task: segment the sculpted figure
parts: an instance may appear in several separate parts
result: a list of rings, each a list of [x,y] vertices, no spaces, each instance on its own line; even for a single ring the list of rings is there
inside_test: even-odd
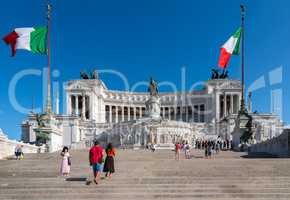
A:
[[[148,90],[149,91],[151,96],[157,96],[158,94],[158,87],[156,82],[151,76],[150,81],[150,82]]]
[[[218,70],[213,68],[211,71],[212,71],[212,74],[211,79],[218,79],[219,77],[219,75]]]
[[[84,79],[89,79],[89,77],[87,73],[83,71],[81,71],[80,74],[81,78]]]
[[[98,73],[96,69],[92,71],[94,72],[91,73],[91,79],[98,79]]]

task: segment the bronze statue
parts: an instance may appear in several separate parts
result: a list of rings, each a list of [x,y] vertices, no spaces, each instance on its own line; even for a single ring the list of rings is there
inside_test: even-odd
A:
[[[226,70],[224,69],[222,73],[222,75],[221,73],[219,77],[220,79],[224,79],[228,78],[228,70]]]
[[[81,78],[84,79],[89,79],[89,78],[88,74],[84,71],[81,71],[80,74]]]
[[[222,73],[219,73],[218,69],[214,69],[214,68],[210,71],[212,71],[211,79],[227,79],[228,77],[228,70],[224,69]]]
[[[91,74],[91,79],[98,79],[98,71],[96,69],[92,71]]]
[[[218,79],[219,77],[219,75],[218,70],[213,68],[212,70],[211,68],[212,74],[211,79]]]
[[[42,117],[44,115],[42,114],[38,114],[37,112],[36,116],[36,120],[39,127],[45,127],[45,123]]]
[[[158,86],[155,80],[151,77],[150,79],[150,83],[148,88],[148,92],[149,91],[151,96],[157,96],[158,94]]]

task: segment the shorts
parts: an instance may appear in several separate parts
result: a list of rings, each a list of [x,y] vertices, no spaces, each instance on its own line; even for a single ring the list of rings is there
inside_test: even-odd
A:
[[[103,170],[103,165],[98,163],[96,163],[92,165],[92,168],[94,172],[102,172]]]

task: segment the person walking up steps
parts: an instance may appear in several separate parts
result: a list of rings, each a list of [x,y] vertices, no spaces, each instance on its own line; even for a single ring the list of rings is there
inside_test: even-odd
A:
[[[107,155],[105,161],[103,173],[104,172],[106,173],[106,177],[112,178],[111,177],[111,175],[115,172],[114,163],[114,158],[116,154],[116,152],[111,143],[110,143],[107,145],[106,152]]]
[[[179,142],[175,144],[175,160],[179,160],[180,158],[180,152],[181,146]]]
[[[102,147],[99,146],[99,142],[95,140],[94,145],[90,150],[89,155],[90,167],[91,165],[93,172],[95,185],[96,183],[97,185],[102,171],[103,164],[103,151]]]
[[[69,148],[65,146],[64,148],[63,146],[63,149],[61,153],[62,158],[61,165],[61,175],[64,176],[68,176],[70,172],[71,159],[68,149]]]
[[[187,141],[184,148],[185,148],[185,157],[186,159],[190,159],[190,147]]]

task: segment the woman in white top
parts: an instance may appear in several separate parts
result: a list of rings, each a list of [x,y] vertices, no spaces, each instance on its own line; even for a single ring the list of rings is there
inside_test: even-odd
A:
[[[70,172],[71,159],[70,155],[68,151],[68,147],[64,147],[61,153],[62,158],[61,167],[61,172],[62,176],[68,176]]]

